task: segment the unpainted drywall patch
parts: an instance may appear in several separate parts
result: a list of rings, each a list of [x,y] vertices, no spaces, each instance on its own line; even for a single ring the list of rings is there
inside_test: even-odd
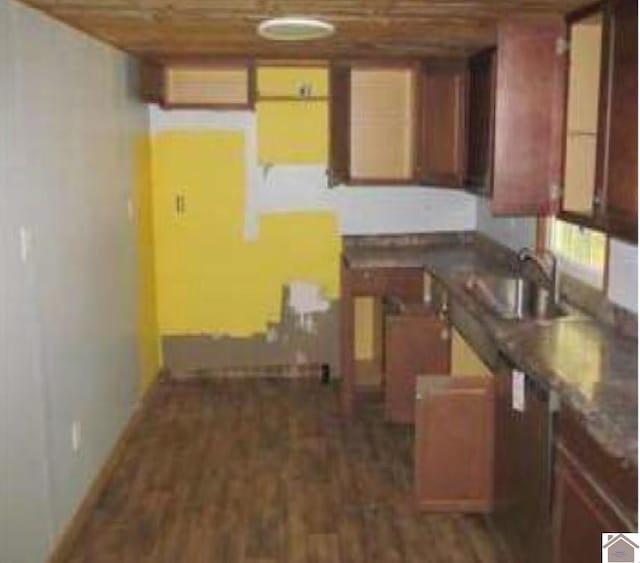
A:
[[[327,309],[306,312],[306,317],[313,323],[314,331],[310,333],[305,326],[300,326],[299,314],[292,306],[290,288],[284,287],[282,293],[282,317],[279,322],[269,324],[264,332],[244,337],[220,336],[214,339],[207,334],[163,336],[163,347],[165,366],[172,371],[191,372],[200,370],[242,367],[313,364],[328,364],[333,374],[338,374],[339,342],[337,335],[339,331],[339,306],[337,300],[329,300]]]

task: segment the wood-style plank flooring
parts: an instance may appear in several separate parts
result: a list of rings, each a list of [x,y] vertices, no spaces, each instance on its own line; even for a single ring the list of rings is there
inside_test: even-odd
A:
[[[482,516],[419,514],[412,505],[412,431],[383,424],[381,404],[366,405],[350,423],[340,418],[337,386],[322,386],[317,380],[255,379],[206,379],[195,381],[161,381],[151,394],[117,469],[73,547],[69,562],[229,562],[262,563],[275,562],[399,562],[493,563],[500,560],[493,538]]]

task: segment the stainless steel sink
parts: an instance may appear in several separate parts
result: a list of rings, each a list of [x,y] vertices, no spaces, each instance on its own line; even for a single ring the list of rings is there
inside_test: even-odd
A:
[[[500,319],[521,320],[533,319],[538,320],[549,320],[564,316],[568,313],[561,305],[553,303],[551,292],[546,288],[522,277],[514,276],[502,276],[486,274],[472,274],[465,279],[465,287],[483,306]]]

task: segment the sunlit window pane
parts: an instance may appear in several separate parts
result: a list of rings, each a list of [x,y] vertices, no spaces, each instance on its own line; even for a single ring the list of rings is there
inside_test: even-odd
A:
[[[549,247],[558,257],[564,271],[586,282],[599,288],[603,288],[606,256],[606,235],[597,231],[575,225],[553,218],[549,223]]]

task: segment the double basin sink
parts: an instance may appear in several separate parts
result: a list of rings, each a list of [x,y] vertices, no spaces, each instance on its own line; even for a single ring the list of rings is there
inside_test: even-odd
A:
[[[516,275],[500,275],[484,273],[474,273],[466,276],[464,280],[464,287],[473,297],[493,315],[502,320],[530,320],[543,321],[552,320],[568,315],[567,310],[561,305],[554,302],[552,293],[549,289],[530,280]]]

